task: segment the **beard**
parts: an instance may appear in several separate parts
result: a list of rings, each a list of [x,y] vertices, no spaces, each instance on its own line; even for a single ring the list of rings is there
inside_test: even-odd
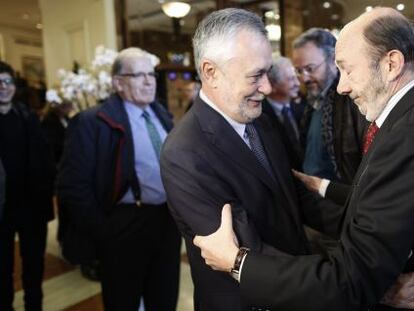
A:
[[[371,122],[375,121],[383,111],[388,102],[387,89],[386,83],[384,79],[380,70],[372,70],[370,79],[367,85],[360,93],[366,94],[367,101],[365,107],[359,107],[360,112],[365,115],[366,119]]]
[[[317,88],[309,90],[311,89],[308,88],[307,93],[307,97],[308,103],[312,106],[316,107],[318,105],[317,101],[320,99],[322,92],[326,90],[332,83],[336,76],[335,72],[331,70],[329,65],[326,65],[325,68],[324,78],[321,82],[317,84]],[[313,83],[315,82],[310,82]]]

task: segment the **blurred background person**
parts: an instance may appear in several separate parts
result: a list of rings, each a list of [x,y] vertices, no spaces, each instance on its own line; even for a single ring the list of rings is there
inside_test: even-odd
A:
[[[155,56],[137,48],[129,48],[120,52],[112,66],[112,81],[115,93],[102,104],[79,114],[70,121],[58,179],[58,192],[59,204],[67,220],[63,235],[63,252],[73,261],[84,263],[97,258],[100,265],[100,277],[105,311],[137,311],[141,295],[147,310],[175,311],[178,295],[181,238],[167,207],[165,191],[161,181],[159,155],[163,142],[173,125],[171,115],[155,100],[156,86],[156,75],[154,68],[158,61]]]
[[[300,84],[291,61],[285,57],[278,57],[273,62],[273,66],[268,75],[272,87],[272,91],[262,103],[262,110],[264,114],[268,116],[272,124],[277,127],[280,133],[293,168],[301,170],[303,159],[303,151],[300,140],[299,126],[298,125],[302,116],[304,107],[303,103],[296,104],[292,101],[299,96],[299,88]]]
[[[39,120],[33,112],[29,111],[27,106],[13,100],[16,90],[14,82],[14,70],[6,63],[0,61],[0,155],[7,178],[6,185],[5,205],[2,219],[0,221],[0,310],[8,311],[13,310],[14,289],[13,280],[15,245],[15,237],[17,233],[19,240],[20,254],[22,261],[22,281],[24,292],[24,302],[26,310],[42,310],[42,282],[44,267],[44,255],[46,246],[47,228],[47,222],[53,218],[53,210],[52,205],[54,166],[50,150],[41,128]]]

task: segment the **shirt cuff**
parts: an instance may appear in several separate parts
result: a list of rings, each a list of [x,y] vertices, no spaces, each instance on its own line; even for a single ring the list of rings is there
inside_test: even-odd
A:
[[[320,186],[318,190],[318,193],[323,197],[325,197],[327,189],[330,183],[330,180],[324,179],[322,179],[321,182]]]

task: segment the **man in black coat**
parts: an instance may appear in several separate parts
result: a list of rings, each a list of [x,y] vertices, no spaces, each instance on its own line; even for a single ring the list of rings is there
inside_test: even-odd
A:
[[[156,89],[156,76],[154,68],[158,61],[156,57],[138,48],[130,48],[120,52],[114,63],[112,75],[114,89],[117,93],[112,96],[101,105],[81,113],[72,120],[69,127],[58,179],[58,200],[67,222],[63,235],[63,252],[71,261],[86,262],[94,258],[99,261],[105,311],[138,311],[140,297],[144,297],[145,309],[174,311],[177,303],[181,237],[167,208],[166,195],[161,181],[159,165],[159,154],[162,142],[172,127],[171,115],[159,104],[154,100]]]
[[[0,156],[6,176],[6,185],[4,209],[0,219],[0,310],[12,310],[13,299],[14,295],[13,282],[15,235],[19,237],[20,252],[22,260],[22,278],[25,306],[26,310],[42,310],[42,283],[44,267],[44,255],[46,246],[47,228],[47,222],[53,218],[53,209],[52,204],[54,169],[51,151],[43,134],[37,116],[24,105],[12,101],[16,90],[14,82],[14,70],[7,64],[0,61]]]
[[[340,35],[336,47],[336,60],[341,76],[338,86],[338,92],[349,95],[370,123],[364,145],[364,157],[356,175],[343,213],[332,217],[323,223],[337,226],[339,233],[339,246],[328,252],[327,256],[292,256],[282,252],[275,256],[266,256],[254,251],[239,252],[231,236],[226,238],[231,232],[231,219],[224,217],[225,229],[221,228],[218,234],[203,238],[196,238],[195,242],[200,245],[207,262],[217,269],[228,271],[235,263],[241,275],[241,293],[251,305],[281,310],[395,310],[392,306],[378,305],[385,293],[401,273],[414,273],[414,228],[413,224],[414,214],[413,196],[414,180],[414,69],[414,34],[411,23],[400,13],[391,8],[376,8],[345,26]],[[401,303],[385,300],[389,304],[403,308],[414,308],[412,287],[407,300]],[[316,212],[321,206],[305,206],[302,210],[306,218],[310,211]],[[325,206],[320,211],[331,213]],[[213,246],[218,244],[224,252]]]
[[[161,171],[171,211],[185,239],[194,285],[194,306],[197,311],[244,310],[245,306],[241,299],[238,283],[227,274],[213,271],[204,263],[199,251],[191,242],[195,234],[208,234],[216,230],[220,223],[221,205],[231,201],[235,219],[235,232],[241,243],[260,253],[273,254],[276,247],[292,254],[308,254],[307,244],[299,213],[294,182],[281,138],[265,115],[261,116],[261,102],[271,89],[267,74],[272,65],[271,49],[263,23],[257,15],[240,9],[226,9],[212,13],[199,24],[194,39],[195,61],[202,83],[202,89],[193,106],[167,138],[161,157]]]

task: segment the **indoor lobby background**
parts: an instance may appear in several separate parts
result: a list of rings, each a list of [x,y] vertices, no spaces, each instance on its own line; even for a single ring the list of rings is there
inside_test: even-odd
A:
[[[217,9],[228,7],[239,7],[251,10],[263,17],[275,55],[290,56],[292,41],[305,30],[311,27],[320,27],[328,29],[334,33],[338,33],[342,26],[365,11],[379,5],[395,7],[410,19],[414,19],[414,0],[280,0],[276,1],[256,0],[191,0],[181,1],[188,4],[190,9],[184,16],[167,10],[168,0],[0,0],[0,59],[9,63],[33,89],[44,90],[51,88],[58,88],[61,82],[58,72],[61,68],[68,71],[89,70],[96,55],[96,48],[100,46],[115,51],[131,46],[140,47],[158,56],[162,60],[156,71],[159,72],[157,96],[171,110],[177,123],[187,109],[188,101],[186,94],[186,88],[196,77],[192,53],[191,38],[198,22],[209,13]],[[49,224],[48,240],[44,284],[44,310],[85,310],[92,311],[103,310],[100,295],[99,283],[83,278],[78,267],[72,266],[61,258],[59,246],[56,240],[56,219]],[[193,310],[192,303],[193,287],[184,248],[182,256],[179,304],[177,310],[184,311]],[[15,310],[23,310],[19,261],[17,257],[15,278],[16,288]],[[33,108],[41,115],[47,107],[46,103],[38,102],[33,104]]]

